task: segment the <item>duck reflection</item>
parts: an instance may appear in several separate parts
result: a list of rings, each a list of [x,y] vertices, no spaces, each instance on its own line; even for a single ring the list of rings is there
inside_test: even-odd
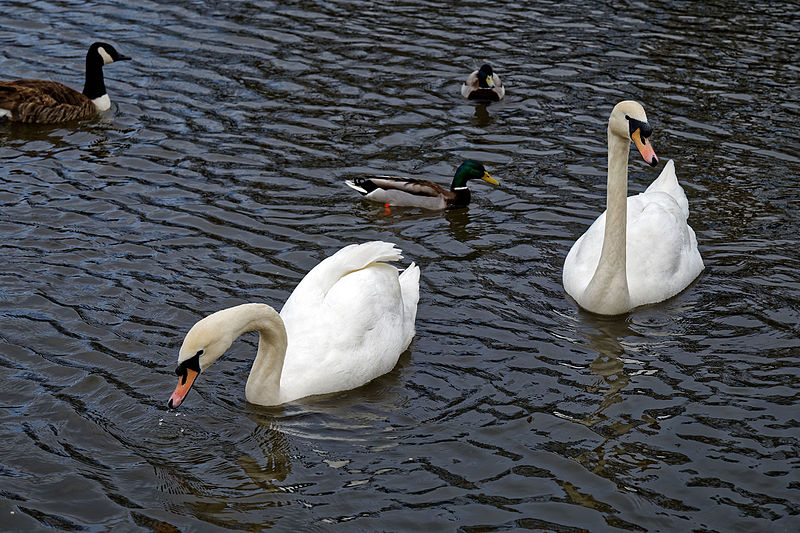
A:
[[[490,124],[493,120],[489,113],[487,104],[477,104],[475,107],[475,118],[478,126],[486,126]]]
[[[444,216],[449,225],[449,232],[454,239],[460,242],[467,242],[473,239],[475,237],[469,234],[467,227],[470,221],[469,209],[460,209],[448,210],[444,212]]]

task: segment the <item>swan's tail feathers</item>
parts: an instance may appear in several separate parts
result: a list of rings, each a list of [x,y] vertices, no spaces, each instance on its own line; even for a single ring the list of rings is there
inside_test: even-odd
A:
[[[675,168],[674,161],[670,159],[667,162],[659,175],[648,187],[646,192],[650,192],[659,191],[668,192],[677,185],[677,178]]]
[[[397,261],[402,259],[401,250],[392,243],[380,241],[371,241],[366,243],[349,245],[343,248],[322,263],[329,261],[338,265],[344,270],[343,274],[352,271],[359,270],[368,266],[373,263]]]
[[[408,341],[406,346],[410,343],[415,333],[415,323],[419,298],[419,293],[420,269],[413,261],[399,276],[399,280],[404,308],[404,316]]]
[[[420,269],[413,261],[399,276],[399,281],[401,288],[401,292],[406,309],[415,317],[419,298],[419,293]]]
[[[644,193],[663,192],[671,196],[677,203],[683,214],[684,219],[688,218],[689,212],[688,200],[683,189],[677,179],[674,161],[668,160],[659,176],[650,185]]]
[[[306,305],[315,305],[310,302],[321,302],[330,289],[343,277],[350,273],[363,269],[375,263],[382,262],[396,261],[402,258],[401,252],[394,244],[380,241],[372,241],[364,243],[348,245],[322,261],[307,273],[295,289],[285,304],[283,309],[292,308],[296,301],[302,301]]]

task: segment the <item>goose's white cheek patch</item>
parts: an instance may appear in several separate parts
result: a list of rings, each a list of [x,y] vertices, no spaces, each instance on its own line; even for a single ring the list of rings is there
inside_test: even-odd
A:
[[[114,60],[110,54],[106,51],[104,47],[103,48],[102,46],[97,49],[104,62],[105,65],[109,64],[114,62]]]

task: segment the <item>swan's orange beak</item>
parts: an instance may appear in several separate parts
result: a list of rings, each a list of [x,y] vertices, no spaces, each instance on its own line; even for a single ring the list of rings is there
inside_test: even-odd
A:
[[[188,393],[199,373],[189,368],[186,368],[186,373],[180,377],[177,385],[173,393],[168,402],[168,408],[175,408],[179,407]]]
[[[658,159],[651,144],[648,141],[647,137],[641,137],[641,130],[637,128],[631,135],[632,140],[642,156],[645,162],[654,167],[658,164]]]

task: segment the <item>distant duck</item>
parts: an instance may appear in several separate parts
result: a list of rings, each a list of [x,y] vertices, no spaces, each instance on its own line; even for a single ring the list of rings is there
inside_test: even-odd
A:
[[[677,180],[674,162],[668,161],[660,175],[643,193],[627,198],[628,154],[632,141],[646,162],[654,167],[659,161],[648,139],[652,132],[642,105],[633,101],[623,101],[615,106],[609,119],[608,132],[608,162],[607,209],[573,245],[566,258],[563,270],[563,283],[566,291],[584,309],[601,315],[617,315],[642,305],[660,302],[678,294],[694,280],[704,268],[694,231],[687,223],[689,212],[687,197]]]
[[[104,83],[103,66],[118,61],[132,59],[118,53],[114,47],[106,43],[96,42],[90,46],[86,56],[85,84],[82,93],[58,82],[46,80],[28,79],[0,82],[0,118],[6,118],[14,122],[49,124],[90,118],[110,108],[110,100]]]
[[[503,99],[505,94],[505,89],[499,76],[495,73],[490,65],[484,64],[477,70],[470,74],[461,88],[461,92],[464,97],[471,100],[482,101],[498,101]]]
[[[481,163],[473,160],[467,160],[459,166],[456,171],[449,190],[444,188],[437,184],[430,181],[412,178],[374,175],[369,175],[348,180],[345,183],[363,195],[366,199],[382,203],[388,206],[411,206],[435,210],[465,207],[470,203],[471,195],[467,182],[472,179],[480,179],[497,186],[498,182],[489,174]]]

